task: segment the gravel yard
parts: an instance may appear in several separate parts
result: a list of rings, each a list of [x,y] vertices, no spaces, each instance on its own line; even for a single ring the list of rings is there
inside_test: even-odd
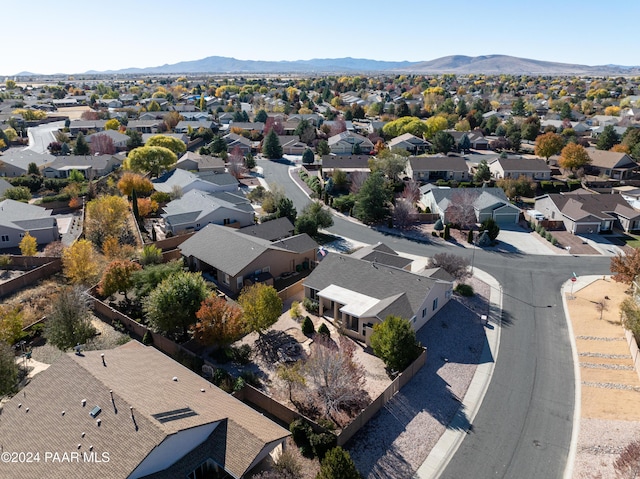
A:
[[[473,278],[468,281],[477,293],[471,300],[465,297],[466,307],[456,296],[425,326],[418,332],[418,338],[427,349],[427,362],[420,371],[354,438],[348,445],[349,451],[362,475],[367,478],[410,478],[422,463],[454,417],[465,412],[460,410],[460,404],[474,375],[486,338],[478,315],[488,313],[489,286]]]

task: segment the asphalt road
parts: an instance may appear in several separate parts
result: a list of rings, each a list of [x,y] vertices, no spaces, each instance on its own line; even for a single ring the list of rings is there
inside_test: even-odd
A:
[[[605,257],[545,256],[532,256],[481,251],[475,251],[474,265],[494,276],[503,287],[503,326],[499,354],[493,377],[480,409],[473,422],[473,427],[441,476],[446,479],[458,479],[467,477],[486,478],[562,478],[566,466],[572,433],[575,391],[573,361],[559,287],[574,273],[578,275],[609,273],[610,259]],[[419,243],[383,234],[359,224],[335,217],[332,233],[367,243],[382,241],[399,251],[417,255],[429,256],[445,250],[471,259],[471,250]],[[309,200],[288,176],[288,164],[260,161],[267,183],[282,185],[299,212]]]

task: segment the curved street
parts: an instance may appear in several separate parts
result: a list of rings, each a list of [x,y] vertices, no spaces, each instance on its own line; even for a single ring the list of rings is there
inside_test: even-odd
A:
[[[524,255],[476,250],[474,264],[496,278],[503,287],[503,313],[499,360],[496,364],[491,383],[473,423],[473,427],[442,474],[441,478],[454,479],[465,477],[530,478],[563,478],[572,436],[575,392],[573,360],[560,291],[561,286],[574,272],[578,275],[609,274],[610,261],[608,257],[560,255],[556,256]],[[329,229],[332,233],[366,243],[385,242],[398,251],[427,257],[444,250],[453,251],[451,246],[424,244],[384,234],[362,225],[334,216],[334,226]],[[310,201],[288,175],[289,163],[259,160],[267,184],[280,184],[299,211]],[[455,254],[471,258],[472,250],[456,247]]]

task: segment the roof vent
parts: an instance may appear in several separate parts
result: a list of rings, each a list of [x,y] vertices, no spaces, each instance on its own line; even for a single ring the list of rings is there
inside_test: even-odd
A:
[[[22,403],[19,403],[18,406],[18,408],[21,408],[22,407]]]
[[[96,423],[98,427],[101,425],[101,419],[97,419]]]
[[[65,411],[63,410],[61,414],[62,414],[63,417],[65,415]]]
[[[81,448],[81,444],[80,443],[77,445],[77,449],[80,449]]]
[[[178,381],[178,377],[175,376],[171,379],[176,382]]]
[[[86,399],[82,399],[81,402],[83,407],[87,406],[86,405],[87,400]]]
[[[102,409],[98,406],[95,406],[91,411],[90,413],[91,417],[95,418],[100,414],[101,410]]]
[[[86,434],[85,432],[82,432],[81,435],[82,438],[84,438]]]

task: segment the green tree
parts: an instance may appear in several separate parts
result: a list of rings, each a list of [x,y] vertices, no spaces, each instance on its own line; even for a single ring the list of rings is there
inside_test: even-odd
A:
[[[492,241],[495,241],[499,234],[500,228],[496,221],[492,218],[486,218],[481,224],[481,230],[487,232],[487,233]]]
[[[30,175],[34,175],[39,176],[42,174],[41,173],[36,163],[32,162],[28,164],[28,169],[27,174]]]
[[[48,341],[59,349],[65,351],[79,344],[83,344],[98,333],[91,323],[91,319],[87,302],[87,296],[80,287],[65,287],[52,299],[52,307],[51,311],[47,317],[44,334]]]
[[[142,135],[139,131],[135,130],[126,130],[126,135],[129,136],[129,140],[127,142],[127,148],[129,151],[144,145],[144,143],[142,139]]]
[[[118,292],[124,295],[125,301],[129,299],[127,295],[128,291],[132,289],[134,285],[133,280],[133,273],[143,268],[139,264],[129,260],[114,260],[107,267],[98,286],[98,292],[104,297],[110,296]]]
[[[327,141],[325,140],[320,140],[317,145],[316,150],[319,156],[322,157],[322,156],[329,155],[331,152],[330,148]]]
[[[458,149],[464,153],[468,152],[471,148],[471,142],[467,134],[466,133],[462,135],[458,144]]]
[[[524,100],[520,97],[518,97],[512,104],[512,110],[511,112],[513,116],[525,116],[526,113],[525,104]]]
[[[312,149],[306,148],[302,156],[302,163],[305,164],[310,164],[314,163],[315,159]]]
[[[455,140],[453,136],[449,133],[444,131],[439,131],[435,133],[432,139],[433,149],[436,152],[440,152],[445,154],[453,150],[455,144]]]
[[[212,141],[210,145],[209,146],[210,152],[217,155],[227,151],[227,144],[225,140],[221,137],[220,136],[216,136]]]
[[[170,262],[157,264],[147,264],[144,268],[133,273],[132,278],[136,295],[139,298],[146,297],[165,279],[179,272],[183,271],[183,261],[179,259]]]
[[[243,310],[245,323],[249,332],[255,331],[261,336],[265,330],[271,327],[278,319],[282,312],[282,301],[273,287],[262,283],[256,283],[252,285],[244,288],[239,296],[238,301]]]
[[[391,199],[391,193],[388,188],[381,171],[377,171],[369,175],[356,196],[356,202],[354,208],[354,215],[363,222],[369,224],[379,222],[388,216],[389,212],[389,203]]]
[[[82,133],[79,133],[73,150],[73,154],[81,156],[88,155],[90,154],[90,147],[87,142]]]
[[[158,264],[162,263],[162,250],[155,245],[151,244],[152,245],[146,245],[144,246],[140,256],[140,262],[143,266],[151,264]]]
[[[277,159],[282,158],[283,152],[282,147],[279,140],[277,135],[274,129],[271,129],[265,138],[262,150],[264,156],[269,159]]]
[[[14,352],[10,345],[4,342],[0,342],[0,398],[6,395],[13,393],[17,387],[18,369],[15,359]]]
[[[254,120],[256,122],[266,123],[268,116],[267,112],[263,109],[260,109],[256,114]]]
[[[301,142],[309,144],[316,138],[316,130],[314,126],[307,120],[303,118],[298,124],[294,132],[294,134],[299,136]]]
[[[11,345],[15,344],[25,336],[22,330],[23,326],[23,315],[19,306],[13,306],[6,304],[8,305],[0,305],[0,342]]]
[[[388,315],[382,323],[374,324],[373,331],[370,339],[372,348],[375,355],[381,358],[389,371],[401,372],[419,356],[421,348],[411,324],[409,320],[393,315]]]
[[[158,134],[150,137],[146,143],[146,146],[151,147],[163,147],[168,149],[172,151],[175,155],[180,155],[186,151],[186,144],[182,140],[170,136]]]
[[[107,120],[104,126],[105,130],[115,130],[117,131],[120,127],[120,123],[117,119],[113,118],[108,120]]]
[[[561,107],[560,110],[560,119],[563,120],[571,120],[572,118],[572,110],[571,105],[567,102],[563,102]]]
[[[297,215],[297,211],[293,204],[292,200],[286,197],[282,197],[278,201],[275,214],[276,218],[280,218],[285,217],[289,219],[293,223],[295,223]]]
[[[574,171],[591,163],[591,160],[586,149],[582,146],[574,143],[570,143],[562,149],[560,158],[558,163],[561,168]]]
[[[318,202],[312,202],[306,206],[298,218],[295,223],[295,230],[296,234],[306,233],[311,236],[316,236],[319,228],[327,228],[333,225],[333,219],[330,211],[322,207],[322,205]]]
[[[338,446],[328,451],[321,463],[321,467],[320,470],[316,476],[316,479],[362,479],[355,465],[348,452]]]
[[[169,169],[177,162],[177,157],[175,153],[167,148],[158,146],[144,146],[136,148],[130,152],[126,160],[130,169],[136,172],[150,172],[154,176],[159,176],[162,171]]]
[[[491,178],[491,173],[487,161],[483,159],[479,164],[474,175],[474,182],[480,182],[489,181]]]
[[[19,244],[19,246],[22,256],[35,256],[37,253],[37,240],[27,231],[24,235]]]
[[[603,130],[603,131],[598,137],[596,148],[600,150],[610,150],[612,147],[620,142],[620,137],[615,130],[613,126],[607,125]]]
[[[74,169],[70,171],[69,176],[69,181],[72,182],[77,183],[81,183],[85,181],[85,178],[83,174],[79,171],[75,169]]]
[[[554,155],[559,154],[564,146],[564,140],[561,135],[552,132],[548,132],[537,137],[535,145],[535,154],[539,156],[544,157],[547,163],[549,162],[549,158]]]
[[[183,338],[187,337],[190,326],[196,322],[196,313],[200,308],[202,302],[210,293],[201,274],[192,272],[180,271],[164,279],[149,295],[143,302],[145,312],[150,323],[156,330],[176,336],[181,333]]]

